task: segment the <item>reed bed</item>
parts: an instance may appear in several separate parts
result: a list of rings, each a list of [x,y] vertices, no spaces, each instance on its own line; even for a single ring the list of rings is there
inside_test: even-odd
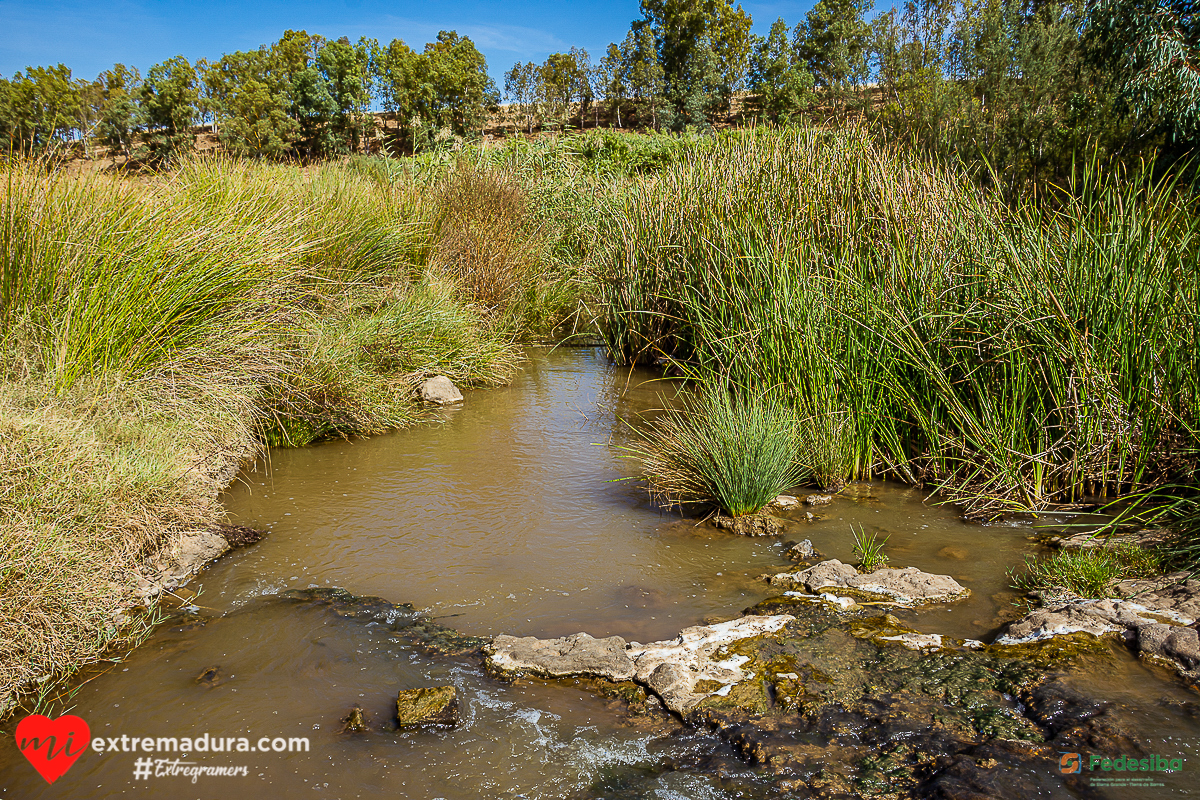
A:
[[[1189,206],[1190,190],[1145,171],[1110,175],[1094,164],[1082,166],[1073,185],[1014,206],[974,186],[959,172],[874,143],[863,131],[760,130],[732,135],[632,187],[612,213],[603,327],[613,353],[624,362],[665,359],[691,377],[736,383],[748,394],[777,389],[800,419],[795,455],[811,482],[831,489],[848,480],[884,474],[934,488],[979,517],[1136,493],[1191,472],[1199,458],[1200,270],[1196,215]]]

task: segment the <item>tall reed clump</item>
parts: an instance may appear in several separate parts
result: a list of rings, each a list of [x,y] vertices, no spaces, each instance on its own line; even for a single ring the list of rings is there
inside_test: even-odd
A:
[[[0,709],[4,714],[20,691],[89,661],[131,630],[114,612],[137,584],[137,569],[181,532],[209,529],[221,516],[218,493],[265,442],[303,443],[322,436],[372,433],[420,418],[413,403],[416,382],[433,373],[470,385],[505,381],[517,363],[512,331],[500,329],[462,294],[425,279],[434,209],[424,188],[408,180],[384,187],[369,176],[335,165],[309,170],[211,159],[138,183],[99,177],[72,178],[23,164],[7,164],[0,179],[0,475]]]
[[[1011,207],[973,187],[963,176],[900,151],[878,147],[861,131],[784,130],[737,134],[637,185],[613,211],[604,330],[613,352],[625,362],[664,356],[693,377],[732,381],[752,392],[778,386],[799,418],[800,458],[811,480],[824,486],[881,472],[941,489],[976,515],[1038,509],[1091,496],[1139,491],[1181,475],[1197,462],[1200,279],[1197,219],[1179,188],[1150,172],[1111,177],[1093,165],[1081,169],[1075,184],[1052,199]]]
[[[643,462],[653,495],[663,504],[714,503],[735,517],[756,512],[798,481],[794,439],[794,416],[777,400],[761,395],[738,396],[722,386],[708,385],[681,409],[669,409],[641,434],[641,441],[626,448]]]

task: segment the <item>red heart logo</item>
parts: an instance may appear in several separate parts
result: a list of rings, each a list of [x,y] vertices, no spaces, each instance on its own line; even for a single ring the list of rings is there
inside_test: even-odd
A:
[[[89,726],[82,718],[72,715],[64,715],[52,720],[46,716],[34,714],[26,717],[17,725],[15,737],[19,749],[44,778],[52,784],[68,770],[88,746],[90,734]]]

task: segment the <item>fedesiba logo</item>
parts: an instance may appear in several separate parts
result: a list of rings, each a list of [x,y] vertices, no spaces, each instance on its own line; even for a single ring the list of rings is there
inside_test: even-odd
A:
[[[1061,774],[1076,774],[1081,772],[1082,760],[1079,753],[1066,752],[1062,752],[1060,757],[1059,768]]]
[[[1087,757],[1087,770],[1091,772],[1099,770],[1105,772],[1177,772],[1182,771],[1185,759],[1178,757],[1172,757],[1156,754],[1141,758],[1134,756],[1119,756],[1115,758],[1092,754]],[[1083,771],[1084,758],[1079,752],[1060,752],[1059,768],[1060,774],[1079,774]]]

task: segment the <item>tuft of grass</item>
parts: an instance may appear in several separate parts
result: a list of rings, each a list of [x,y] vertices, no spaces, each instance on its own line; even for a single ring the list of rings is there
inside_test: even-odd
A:
[[[1025,571],[1020,574],[1008,571],[1013,587],[1024,591],[1064,589],[1086,598],[1105,598],[1113,596],[1112,587],[1118,580],[1151,576],[1160,573],[1167,560],[1162,552],[1144,548],[1124,541],[1115,547],[1100,546],[1075,550],[1063,550],[1041,560],[1030,556],[1026,557]]]
[[[854,533],[852,528],[855,543],[853,553],[859,560],[859,570],[865,573],[871,572],[887,564],[889,559],[884,551],[884,547],[891,536],[886,536],[880,541],[876,532],[866,536],[864,528]]]
[[[652,496],[664,504],[715,503],[734,517],[757,512],[798,481],[799,470],[795,460],[794,417],[781,402],[763,395],[740,395],[719,384],[707,385],[681,409],[669,409],[641,433],[642,441],[628,449],[641,460]]]

